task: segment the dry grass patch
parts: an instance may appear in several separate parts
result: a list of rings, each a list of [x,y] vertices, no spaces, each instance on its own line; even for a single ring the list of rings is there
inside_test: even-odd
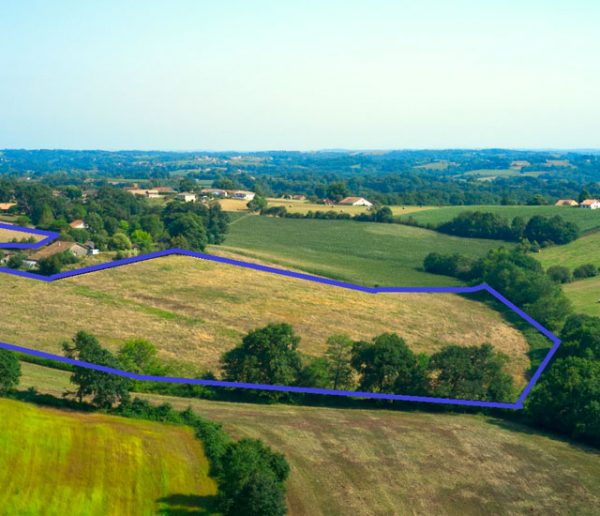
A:
[[[38,235],[27,232],[15,230],[0,228],[0,243],[5,243],[10,242],[16,239],[18,241],[25,239],[33,238],[36,242],[41,240],[46,237]]]
[[[398,332],[416,352],[434,352],[449,343],[470,345],[488,342],[511,358],[510,371],[518,385],[522,385],[529,363],[526,355],[528,344],[521,333],[502,319],[501,315],[481,303],[451,294],[368,294],[214,262],[178,256],[171,256],[58,281],[50,284],[4,275],[0,277],[0,298],[2,302],[2,319],[0,323],[0,340],[54,352],[61,352],[59,343],[79,330],[85,330],[98,336],[105,345],[114,349],[124,340],[133,336],[147,338],[159,347],[161,357],[185,362],[201,368],[217,369],[220,355],[240,342],[242,336],[250,330],[274,321],[291,323],[302,338],[299,350],[309,355],[320,355],[325,351],[327,336],[345,332],[355,339],[369,339],[382,332]]]

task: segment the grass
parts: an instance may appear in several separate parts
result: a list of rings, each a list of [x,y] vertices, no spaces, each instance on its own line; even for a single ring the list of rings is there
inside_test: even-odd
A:
[[[32,238],[36,241],[41,240],[46,237],[42,235],[38,235],[22,231],[5,229],[0,228],[0,243],[10,242],[14,240],[20,241],[26,239]]]
[[[575,312],[600,317],[600,278],[599,276],[574,282],[563,286],[565,293],[572,303]]]
[[[209,466],[200,442],[194,438],[192,429],[91,413],[83,413],[39,407],[31,404],[0,398],[0,486],[0,505],[2,514],[150,514],[158,511],[175,512],[182,497],[190,497],[204,504],[196,514],[209,514],[217,491],[216,483],[208,475]]]
[[[332,334],[345,333],[356,339],[370,339],[377,334],[393,331],[404,337],[413,350],[432,353],[449,343],[468,345],[488,342],[511,358],[509,369],[518,386],[522,386],[529,366],[527,341],[520,331],[505,321],[501,314],[478,301],[450,294],[368,294],[208,261],[185,257],[171,256],[48,283],[4,275],[0,282],[0,298],[11,300],[2,307],[1,341],[61,354],[61,342],[72,337],[79,329],[98,335],[103,345],[115,350],[127,338],[142,337],[151,341],[159,348],[161,358],[180,363],[179,375],[187,375],[200,369],[218,370],[220,354],[238,344],[245,332],[273,321],[291,323],[301,338],[300,352],[317,357],[325,352],[327,338]]]
[[[551,436],[534,433],[530,428],[498,419],[477,415],[411,412],[359,409],[351,410],[279,405],[258,405],[172,398],[144,394],[147,399],[159,403],[167,401],[182,410],[191,405],[195,412],[223,424],[226,430],[236,438],[246,437],[259,438],[276,450],[284,453],[291,467],[287,499],[290,515],[454,514],[597,514],[600,509],[600,458],[598,452]],[[52,370],[52,377],[64,379],[39,385],[39,366],[24,364],[23,386],[35,385],[47,392],[59,395],[68,373]]]
[[[456,279],[427,273],[422,270],[423,259],[430,252],[452,253],[459,252],[474,258],[482,256],[502,244],[497,241],[454,237],[423,229],[395,224],[382,224],[350,221],[285,219],[257,216],[249,216],[238,220],[232,225],[223,245],[211,248],[215,252],[221,249],[333,278],[372,286],[376,284],[390,286],[450,286],[460,284]]]
[[[467,211],[482,211],[495,213],[509,219],[519,216],[528,219],[535,215],[550,216],[559,215],[566,220],[577,224],[582,232],[587,232],[600,228],[600,210],[590,210],[578,208],[549,206],[506,206],[484,205],[477,205],[475,206],[452,206],[436,208],[417,212],[411,215],[419,222],[425,224],[427,223],[436,225],[450,220],[462,212]]]
[[[585,235],[578,239],[568,244],[561,246],[555,246],[542,249],[535,257],[540,261],[545,268],[555,265],[565,266],[572,270],[577,267],[584,264],[592,263],[598,267],[600,264],[600,256],[597,251],[600,247],[600,232],[594,232]]]

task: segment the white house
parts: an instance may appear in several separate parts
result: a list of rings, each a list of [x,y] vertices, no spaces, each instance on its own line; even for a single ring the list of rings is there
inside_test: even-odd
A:
[[[369,207],[373,206],[373,204],[364,198],[360,197],[347,197],[343,199],[337,204],[343,205],[356,206],[364,206]]]
[[[87,229],[88,227],[86,223],[82,220],[78,219],[79,220],[75,220],[70,223],[69,226],[74,229]]]
[[[587,199],[580,203],[580,207],[582,208],[591,209],[599,209],[600,207],[600,201],[596,199]]]
[[[232,199],[243,200],[249,200],[247,201],[253,200],[255,196],[255,192],[245,191],[240,190],[238,191],[233,191],[230,196]]]

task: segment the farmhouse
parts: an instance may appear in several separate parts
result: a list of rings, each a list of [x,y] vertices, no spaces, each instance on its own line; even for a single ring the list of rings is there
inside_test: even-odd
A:
[[[166,186],[159,186],[152,189],[162,195],[164,195],[175,194],[176,192],[172,187]]]
[[[228,194],[229,195],[227,190],[210,188],[205,188],[201,190],[201,194],[213,196],[218,197],[228,197]]]
[[[186,192],[182,192],[178,194],[174,197],[178,200],[185,202],[192,202],[196,201],[196,196],[194,193]]]
[[[359,206],[364,206],[371,207],[373,204],[364,198],[360,197],[346,197],[339,202],[340,205]]]
[[[580,206],[578,202],[572,199],[559,199],[555,204],[555,206],[566,206],[573,207]]]
[[[599,209],[600,207],[600,201],[596,199],[585,199],[580,205],[581,208],[592,209]]]
[[[40,260],[45,259],[60,253],[69,252],[75,257],[80,258],[89,254],[88,248],[76,242],[71,242],[57,241],[50,245],[41,249],[27,258],[24,262],[27,266],[31,268],[36,266]]]
[[[78,219],[73,221],[68,225],[72,228],[75,229],[87,229],[88,227],[86,223],[82,220]]]
[[[14,206],[16,206],[16,203],[12,202],[8,202],[4,203],[0,203],[0,211],[7,211]]]

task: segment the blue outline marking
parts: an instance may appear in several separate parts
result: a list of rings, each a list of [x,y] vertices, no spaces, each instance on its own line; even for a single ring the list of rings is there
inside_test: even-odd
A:
[[[515,403],[455,399],[353,391],[261,384],[142,375],[64,357],[6,343],[0,342],[0,348],[112,374],[136,380],[235,388],[354,397],[481,407],[519,410],[523,408],[523,403],[556,352],[561,343],[560,339],[493,288],[485,283],[469,287],[368,287],[307,274],[188,250],[174,248],[63,272],[50,276],[45,276],[29,272],[0,267],[1,273],[47,282],[52,282],[67,278],[172,255],[181,255],[245,268],[371,294],[392,293],[448,293],[459,294],[485,291],[509,308],[553,342],[552,347],[536,371]],[[57,233],[4,224],[0,224],[0,228],[45,235],[45,239],[34,244],[0,244],[0,248],[25,248],[38,248],[58,238]]]

